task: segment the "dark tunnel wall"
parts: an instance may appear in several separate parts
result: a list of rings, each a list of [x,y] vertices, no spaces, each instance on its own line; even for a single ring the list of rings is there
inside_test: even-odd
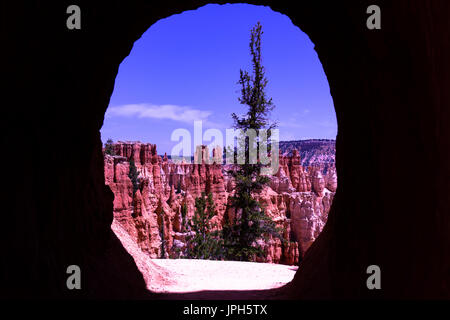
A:
[[[450,57],[450,3],[446,1],[360,1],[336,3],[302,1],[295,7],[284,1],[274,1],[270,8],[285,14],[312,39],[327,76],[338,119],[337,153],[336,157],[339,185],[326,227],[308,252],[292,283],[270,295],[280,298],[449,298],[450,210],[449,206],[450,182],[450,92],[449,87]],[[82,13],[82,30],[67,30],[66,23],[68,1],[50,4],[46,1],[13,1],[2,4],[2,74],[7,83],[3,98],[1,124],[3,183],[6,187],[1,194],[2,216],[0,277],[2,297],[121,298],[158,298],[147,293],[143,279],[131,258],[111,231],[113,193],[104,185],[100,130],[119,66],[141,34],[159,19],[201,6],[209,1],[161,1],[157,5],[142,1],[78,2]],[[83,290],[68,291],[66,287],[66,267],[72,264],[81,265]],[[376,3],[382,8],[382,30],[369,30],[365,27],[367,6]],[[382,275],[382,289],[369,291],[366,286],[366,267],[372,264],[380,265]],[[266,5],[271,2],[250,2]]]

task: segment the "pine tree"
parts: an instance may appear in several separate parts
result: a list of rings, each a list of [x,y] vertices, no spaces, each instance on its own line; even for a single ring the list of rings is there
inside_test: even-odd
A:
[[[161,239],[161,258],[163,259],[165,258],[165,254],[166,250],[165,249],[165,236],[164,219],[164,211],[161,210],[160,214],[161,216],[160,237]]]
[[[256,255],[260,256],[264,253],[257,243],[258,238],[267,240],[270,236],[281,238],[280,231],[272,220],[268,217],[258,201],[254,199],[253,194],[259,192],[270,181],[268,177],[261,174],[262,163],[250,163],[250,142],[248,138],[243,138],[239,147],[245,151],[245,164],[238,165],[229,172],[236,182],[235,193],[231,200],[231,204],[236,210],[236,218],[234,222],[226,222],[222,231],[227,259],[250,261]],[[242,118],[233,113],[234,127],[241,130],[244,135],[249,130],[255,130],[258,137],[261,128],[269,131],[277,126],[269,121],[269,115],[274,107],[272,99],[266,97],[265,89],[268,82],[265,76],[265,70],[262,65],[261,50],[262,25],[258,22],[251,30],[250,51],[252,58],[253,72],[252,76],[246,71],[240,70],[240,78],[238,82],[241,87],[241,95],[238,99],[240,103],[248,107],[248,111]],[[256,149],[258,154],[263,142],[256,139]]]
[[[214,230],[217,226],[210,221],[216,214],[211,192],[207,198],[203,192],[201,196],[195,199],[195,211],[194,216],[189,223],[189,227],[195,234],[191,236],[187,237],[187,247],[186,254],[187,258],[202,259],[209,259],[216,260],[221,258],[221,242],[218,230]]]
[[[105,144],[105,154],[111,155],[111,156],[115,155],[115,153],[113,143],[114,143],[112,139],[110,137]]]
[[[139,190],[139,185],[138,178],[139,174],[133,160],[130,160],[129,165],[129,172],[128,176],[130,179],[132,183],[133,187],[133,198],[138,188]]]
[[[181,207],[181,215],[182,221],[181,228],[181,232],[184,232],[186,228],[187,223],[186,219],[187,213],[187,207],[186,203],[183,203]]]

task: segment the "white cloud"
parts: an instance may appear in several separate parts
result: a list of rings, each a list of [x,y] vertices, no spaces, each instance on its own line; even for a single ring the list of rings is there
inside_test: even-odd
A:
[[[211,116],[212,112],[201,110],[186,106],[169,105],[156,105],[145,103],[139,104],[131,104],[109,107],[106,113],[106,117],[113,117],[117,116],[122,117],[135,117],[142,118],[163,119],[167,119],[180,122],[191,123],[198,120],[207,121],[209,116]]]
[[[287,121],[282,121],[278,123],[278,126],[281,128],[305,128],[306,126],[302,123],[295,119],[290,119]]]

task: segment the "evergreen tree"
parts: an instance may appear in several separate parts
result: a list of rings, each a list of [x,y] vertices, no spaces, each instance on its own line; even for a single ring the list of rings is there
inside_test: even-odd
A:
[[[105,154],[111,155],[111,156],[115,155],[113,143],[114,143],[112,139],[110,137],[105,144]]]
[[[245,153],[244,164],[237,165],[234,169],[229,172],[236,182],[235,193],[231,200],[231,204],[236,210],[236,219],[232,224],[229,220],[225,224],[222,232],[227,259],[250,261],[256,255],[260,256],[264,253],[257,243],[258,238],[267,240],[270,236],[281,238],[280,231],[272,220],[268,217],[258,201],[254,199],[253,194],[259,192],[270,181],[269,177],[260,174],[263,165],[258,161],[251,164],[249,150],[251,141],[243,136],[239,146]],[[269,121],[269,115],[274,107],[272,99],[266,97],[265,89],[268,82],[265,76],[265,70],[262,65],[261,50],[262,25],[258,22],[256,26],[251,29],[250,50],[252,58],[253,72],[251,76],[247,71],[240,70],[240,78],[238,82],[241,87],[241,97],[237,100],[248,107],[247,113],[242,117],[232,114],[235,129],[241,129],[243,135],[249,130],[255,130],[258,137],[261,129],[265,129],[269,131],[277,126]],[[256,145],[257,155],[259,150],[264,142],[257,138]]]
[[[189,223],[189,227],[195,234],[187,237],[187,245],[186,256],[187,258],[202,259],[209,259],[216,260],[221,258],[221,243],[219,231],[214,230],[217,226],[210,221],[216,214],[211,192],[206,198],[205,193],[202,193],[201,197],[197,197],[195,201],[195,211],[194,216]]]
[[[183,203],[181,207],[181,215],[182,219],[181,232],[184,232],[186,228],[187,222],[186,215],[187,217],[187,207],[186,203]]]
[[[139,174],[133,160],[130,160],[129,165],[129,172],[128,176],[130,179],[132,183],[133,187],[133,197],[139,188],[139,184],[138,179]]]
[[[160,214],[161,224],[160,229],[161,247],[161,258],[164,259],[165,257],[166,250],[165,249],[165,236],[164,219],[164,212],[162,209],[159,214]]]

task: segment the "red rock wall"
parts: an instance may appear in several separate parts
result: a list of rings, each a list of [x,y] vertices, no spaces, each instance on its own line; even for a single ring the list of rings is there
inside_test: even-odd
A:
[[[329,83],[337,116],[336,165],[340,183],[325,228],[306,254],[292,284],[286,288],[284,297],[279,290],[272,298],[373,299],[450,298],[450,203],[449,199],[450,153],[450,55],[449,0],[376,0],[382,11],[382,30],[368,30],[365,26],[367,8],[373,1],[281,1],[255,1],[287,16],[309,36],[320,59]],[[0,118],[3,156],[0,160],[6,187],[0,194],[2,213],[0,288],[0,297],[65,298],[117,298],[146,297],[145,283],[134,262],[111,231],[113,194],[105,185],[99,132],[113,89],[119,66],[132,49],[134,42],[156,21],[184,11],[195,9],[209,1],[164,1],[155,6],[153,2],[116,0],[105,5],[92,1],[82,3],[82,30],[67,30],[65,23],[67,2],[33,1],[14,0],[2,2],[2,56],[2,74],[7,81],[2,100],[15,102],[6,105]],[[79,263],[83,271],[82,290],[66,290],[66,266]],[[368,290],[366,269],[369,264],[379,264],[382,271],[382,290]]]
[[[193,216],[195,199],[203,193],[212,192],[217,214],[215,221],[221,226],[227,214],[232,220],[235,212],[227,206],[229,197],[234,191],[232,179],[226,174],[225,165],[214,163],[209,164],[207,159],[200,164],[174,163],[157,155],[156,145],[133,142],[118,142],[113,145],[115,156],[105,155],[105,182],[114,193],[114,219],[118,221],[142,249],[154,258],[161,257],[161,240],[160,231],[164,222],[165,255],[170,257],[175,239],[177,246],[183,245],[185,235],[180,227],[183,223],[181,213],[181,204],[186,203],[188,210],[187,219]],[[287,245],[283,245],[279,239],[273,239],[263,245],[266,254],[266,258],[260,258],[256,261],[291,264],[296,264],[316,238],[325,224],[336,187],[336,177],[334,169],[329,169],[325,176],[321,167],[302,168],[298,151],[294,150],[293,155],[289,157],[280,155],[280,168],[277,174],[273,176],[269,186],[259,194],[255,195],[265,208],[267,213],[284,231],[284,235]],[[139,175],[140,188],[133,197],[131,181],[128,177],[130,160],[135,162]],[[181,193],[177,194],[174,189],[181,186]]]

